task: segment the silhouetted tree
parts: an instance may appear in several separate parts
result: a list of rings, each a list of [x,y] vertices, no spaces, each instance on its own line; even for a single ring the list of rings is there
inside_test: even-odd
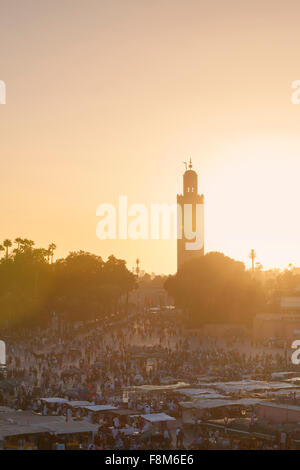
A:
[[[7,239],[6,238],[3,242],[3,246],[5,247],[6,251],[6,260],[8,257],[8,250],[12,245],[12,244],[11,240]]]
[[[14,241],[17,245],[17,250],[21,249],[20,248],[20,246],[23,240],[21,239],[23,238],[17,237]]]
[[[52,243],[48,246],[48,250],[49,262],[51,258],[51,263],[52,265],[53,261],[54,252],[56,249],[57,248],[55,244],[53,243]]]
[[[264,296],[259,283],[253,279],[245,269],[244,264],[217,252],[212,252],[200,257],[196,258],[184,264],[174,276],[170,276],[165,283],[165,287],[169,295],[174,298],[177,306],[182,308],[188,315],[189,320],[196,326],[206,322],[236,322],[241,323],[250,321],[255,313],[259,312],[264,306]]]
[[[56,262],[54,266],[55,280],[55,299],[56,310],[60,311],[65,313],[68,319],[73,320],[80,320],[100,318],[104,314],[113,312],[118,302],[123,295],[135,288],[136,281],[135,277],[126,267],[126,262],[111,255],[105,263],[101,257],[82,251],[77,252],[71,252],[65,259],[61,259]]]
[[[101,257],[83,251],[71,253],[65,258],[53,263],[53,253],[56,247],[54,243],[50,244],[48,249],[34,247],[34,241],[26,239],[16,239],[17,248],[8,257],[8,251],[5,258],[0,259],[0,327],[19,328],[43,325],[49,321],[53,311],[64,316],[69,321],[97,318],[115,311],[118,303],[122,297],[136,287],[136,276],[127,270],[125,261],[110,256],[105,263]],[[11,245],[5,241],[6,251]],[[49,252],[51,257],[51,266],[49,262]]]

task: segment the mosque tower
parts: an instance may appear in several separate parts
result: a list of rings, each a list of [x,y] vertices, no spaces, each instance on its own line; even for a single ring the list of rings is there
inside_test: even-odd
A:
[[[198,194],[198,175],[192,168],[192,162],[190,158],[189,166],[185,161],[186,170],[183,176],[183,194],[177,194],[178,220],[177,249],[177,271],[187,261],[193,258],[205,255],[204,254],[204,194]],[[194,239],[188,239],[184,236],[189,232],[185,230],[185,224],[187,224],[187,215],[189,209],[192,215],[192,219],[188,225],[191,226],[192,230],[195,234]],[[201,240],[201,243],[195,243],[196,239]]]

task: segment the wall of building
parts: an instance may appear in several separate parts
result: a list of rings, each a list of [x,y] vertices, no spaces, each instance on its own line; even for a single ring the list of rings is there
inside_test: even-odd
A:
[[[288,409],[282,405],[282,407],[276,406],[267,406],[262,404],[257,406],[257,417],[262,419],[266,419],[273,423],[279,424],[281,423],[296,422],[300,422],[300,410],[292,409]]]

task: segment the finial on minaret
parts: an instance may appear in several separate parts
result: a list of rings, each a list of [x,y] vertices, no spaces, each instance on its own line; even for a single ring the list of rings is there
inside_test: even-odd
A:
[[[192,159],[190,158],[189,168],[192,169]]]

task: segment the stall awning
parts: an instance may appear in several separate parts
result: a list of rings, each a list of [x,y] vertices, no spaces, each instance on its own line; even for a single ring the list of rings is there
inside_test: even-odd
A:
[[[175,421],[176,419],[164,413],[152,413],[154,414],[149,414],[139,415],[144,419],[152,423],[167,421]]]

